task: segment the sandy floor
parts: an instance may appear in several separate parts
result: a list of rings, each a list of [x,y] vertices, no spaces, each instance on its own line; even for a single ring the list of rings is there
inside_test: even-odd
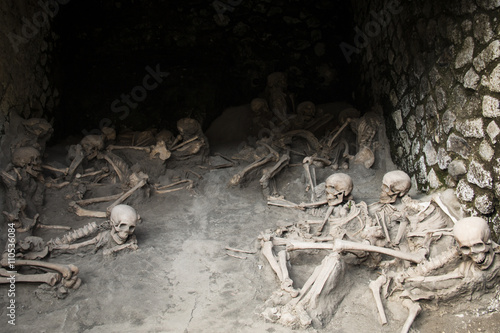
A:
[[[111,258],[103,257],[102,252],[58,255],[49,260],[58,263],[72,263],[78,266],[83,285],[63,299],[56,298],[50,289],[33,285],[17,285],[16,296],[16,327],[7,325],[6,306],[1,306],[1,332],[214,332],[290,332],[289,328],[267,322],[260,316],[264,303],[279,286],[276,276],[260,254],[236,254],[247,259],[231,257],[225,247],[253,250],[257,249],[257,237],[265,230],[306,218],[305,213],[297,210],[267,206],[256,176],[240,187],[232,188],[227,186],[229,179],[245,165],[231,168],[209,170],[193,166],[192,170],[201,175],[202,180],[190,173],[188,177],[196,182],[193,189],[158,195],[142,192],[129,201],[140,213],[143,222],[136,229],[139,246],[138,251],[121,253]],[[368,284],[369,280],[376,278],[377,272],[364,267],[348,266],[347,273],[352,284],[348,294],[330,323],[322,329],[295,330],[298,332],[398,332],[407,317],[399,304],[386,303],[389,324],[381,327]],[[458,304],[435,307],[426,306],[413,325],[413,332],[498,332],[500,316],[496,310],[500,301],[498,293],[485,296],[481,301],[471,303],[466,300]],[[79,217],[67,210],[69,200],[65,196],[75,192],[70,186],[60,190],[48,189],[41,220],[46,224],[61,224],[77,228],[93,221],[100,223],[105,220]],[[356,201],[373,202],[377,200],[384,169],[372,170],[354,168],[348,171],[356,185],[353,194]],[[302,166],[286,168],[277,178],[276,185],[282,195],[294,202],[307,200]],[[298,285],[305,280],[304,272],[309,272],[315,267],[305,261],[297,262],[292,274]],[[168,183],[174,175],[184,175],[185,168],[178,164],[158,179]],[[229,156],[238,147],[234,144],[227,146],[212,146],[212,153],[220,152]],[[115,184],[89,193],[92,197],[120,191]],[[62,235],[62,231],[46,231],[36,233],[45,239]],[[0,286],[2,304],[7,301],[7,286]],[[318,179],[323,180],[331,171],[319,170]],[[92,209],[103,209],[106,205],[93,205]]]

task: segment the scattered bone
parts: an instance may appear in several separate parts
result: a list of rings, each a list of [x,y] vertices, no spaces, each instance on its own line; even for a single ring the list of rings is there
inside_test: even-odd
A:
[[[107,212],[110,214],[114,207],[122,203],[136,191],[142,187],[147,183],[147,179],[141,179],[136,185],[123,194],[107,208]]]
[[[233,257],[239,259],[246,260],[247,258],[242,256],[238,256],[230,253],[227,253],[225,254],[231,257]]]
[[[67,175],[68,173],[69,168],[61,169],[56,168],[49,165],[44,165],[46,164],[40,166],[42,167],[42,168],[56,172],[61,173],[64,175]]]
[[[76,144],[78,145],[72,146],[72,148],[68,154],[68,155],[72,155],[72,160],[67,173],[68,176],[71,177],[78,167],[82,162],[85,156],[83,150],[82,146],[80,144]]]
[[[258,252],[254,251],[244,250],[228,247],[225,247],[225,249],[230,251],[244,253],[251,254],[255,254]]]
[[[185,179],[166,185],[155,185],[154,188],[155,189],[155,193],[160,194],[165,194],[184,189],[189,189],[193,187],[193,181],[189,179]],[[171,187],[177,186],[183,184],[187,184],[180,187],[174,188],[172,189]]]
[[[409,223],[409,222],[406,216],[402,216],[399,220],[398,218],[399,224],[398,232],[397,234],[395,240],[394,238],[394,243],[395,245],[399,245],[400,242],[406,232],[406,229]]]
[[[78,268],[72,264],[66,265],[52,263],[36,260],[16,259],[13,264],[17,267],[22,266],[27,266],[38,267],[52,270],[61,273],[62,277],[66,279],[70,278],[74,275],[78,275]],[[1,260],[2,266],[7,267],[7,261],[5,258]]]
[[[240,184],[243,180],[245,176],[253,170],[258,168],[261,166],[266,164],[271,161],[276,161],[277,159],[276,155],[274,153],[270,153],[265,157],[249,165],[239,172],[232,177],[229,183],[230,186],[235,186]]]
[[[107,217],[107,213],[106,212],[94,211],[88,210],[81,207],[74,201],[73,201],[69,203],[69,207],[72,212],[79,216],[86,217],[106,218]]]
[[[434,194],[431,200],[436,203],[447,216],[456,224],[458,220],[452,215],[448,209],[441,200],[439,194]]]
[[[286,250],[282,250],[278,252],[278,261],[282,274],[282,279],[281,288],[285,291],[289,292],[292,297],[297,297],[299,292],[293,288],[293,282],[289,276],[287,265],[287,255],[288,255]]]
[[[375,299],[376,304],[377,308],[380,318],[381,324],[383,325],[387,324],[387,320],[382,302],[380,294],[381,287],[388,281],[384,275],[380,275],[376,280],[369,283],[369,287],[371,290]]]
[[[17,283],[44,283],[53,286],[57,284],[61,279],[61,275],[57,273],[29,274],[31,275],[21,274],[16,272],[8,271],[0,267],[0,284],[9,284],[13,281],[12,277],[14,277],[14,281]]]
[[[376,246],[337,239],[335,239],[333,244],[323,243],[303,242],[290,240],[286,250],[292,251],[296,250],[315,249],[323,249],[332,250],[338,252],[360,251],[369,252],[374,252],[383,254],[415,263],[419,263],[426,259],[420,254],[408,253],[394,250],[387,248]]]
[[[150,158],[154,158],[158,155],[159,158],[164,161],[170,158],[171,154],[171,153],[166,147],[166,142],[162,140],[158,140],[156,144],[151,150],[150,154]]]
[[[133,149],[131,150],[145,151],[143,152],[149,153],[151,152],[151,148],[150,147],[134,146],[126,146],[112,145],[108,145],[106,148],[106,150],[110,151],[114,150]]]
[[[408,307],[409,313],[407,319],[401,331],[401,333],[406,333],[408,332],[416,317],[420,312],[421,311],[421,307],[418,303],[414,303],[414,302],[408,299],[404,299],[402,303],[407,309]]]
[[[379,220],[379,218],[377,213],[375,213],[376,220],[379,225],[380,226],[381,226],[384,233],[386,239],[388,243],[391,243],[390,235],[389,234],[385,220],[385,215],[383,210],[380,211],[381,216]]]
[[[79,200],[75,202],[80,206],[86,206],[94,203],[105,202],[118,199],[125,193],[121,193],[117,194],[108,196],[92,198]]]
[[[76,179],[79,179],[94,176],[99,175],[103,173],[107,172],[110,170],[106,167],[101,170],[94,171],[83,174],[81,174],[77,173],[75,176]]]
[[[334,136],[332,136],[328,142],[328,146],[331,147],[334,141],[351,121],[351,120],[349,117],[345,122],[340,128]]]

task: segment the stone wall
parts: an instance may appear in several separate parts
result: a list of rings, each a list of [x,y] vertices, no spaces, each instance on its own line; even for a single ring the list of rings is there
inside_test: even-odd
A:
[[[50,121],[51,113],[58,101],[58,91],[54,88],[52,76],[52,59],[51,55],[54,37],[50,30],[50,19],[57,14],[55,5],[47,6],[42,2],[23,0],[21,1],[3,1],[0,5],[0,28],[2,32],[0,36],[0,157],[0,169],[5,168],[5,163],[10,160],[10,135],[15,135],[16,129],[9,128],[10,118],[13,111],[25,119],[35,117],[43,117]]]
[[[357,28],[353,32],[352,49],[347,48],[347,52],[359,66],[359,88],[356,95],[360,103],[383,105],[393,159],[396,164],[411,175],[414,184],[424,191],[430,191],[444,187],[455,188],[455,193],[470,213],[485,216],[499,235],[500,223],[498,199],[500,195],[500,149],[496,147],[496,141],[500,139],[500,108],[500,0],[402,1],[373,1],[352,1]]]

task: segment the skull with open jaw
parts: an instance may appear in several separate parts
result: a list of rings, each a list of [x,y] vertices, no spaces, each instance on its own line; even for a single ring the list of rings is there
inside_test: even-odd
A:
[[[464,255],[470,257],[481,270],[485,270],[489,268],[493,262],[495,255],[492,246],[492,242],[489,228],[487,222],[483,219],[479,217],[468,217],[458,221],[455,225],[453,231],[455,239],[458,243],[460,252]]]

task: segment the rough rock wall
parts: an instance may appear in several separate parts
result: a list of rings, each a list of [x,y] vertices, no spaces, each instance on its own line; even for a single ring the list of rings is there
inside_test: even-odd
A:
[[[393,158],[396,164],[412,175],[413,182],[422,190],[429,191],[442,187],[452,187],[471,214],[479,214],[489,219],[498,235],[500,224],[498,199],[500,195],[500,150],[496,145],[500,132],[499,106],[500,92],[500,0],[403,1],[353,1],[355,20],[358,28],[352,44],[358,50],[351,50],[352,56],[360,66],[360,87],[357,97],[368,103],[380,103],[384,109]]]
[[[58,92],[52,83],[51,74],[51,52],[54,38],[50,32],[50,22],[53,16],[57,14],[56,10],[60,3],[47,1],[24,1],[4,1],[0,3],[0,28],[2,32],[0,38],[0,168],[4,169],[6,162],[10,161],[10,145],[8,141],[9,121],[11,112],[15,112],[20,116],[26,119],[34,117],[43,117],[49,120],[53,109],[58,100]]]

